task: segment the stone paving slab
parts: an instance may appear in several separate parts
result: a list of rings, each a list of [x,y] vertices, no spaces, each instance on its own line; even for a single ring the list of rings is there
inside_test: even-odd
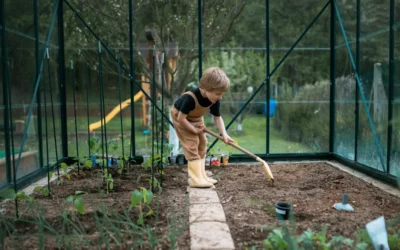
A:
[[[226,222],[226,219],[223,208],[221,204],[222,203],[211,203],[207,204],[191,204],[190,207],[190,223],[198,222],[211,221],[222,222]]]
[[[194,204],[213,203],[218,203],[220,202],[216,191],[211,188],[189,188],[189,190],[190,204]]]
[[[198,250],[202,249],[213,250],[228,250],[235,249],[233,240],[230,232],[229,227],[226,223],[226,217],[221,203],[220,202],[217,192],[213,189],[209,188],[205,189],[197,188],[192,188],[188,187],[189,194],[190,206],[189,210],[190,230],[190,238],[191,250]]]
[[[223,249],[228,250],[235,249],[232,237],[228,226],[226,223],[216,222],[198,222],[191,224],[190,229],[191,243],[191,250],[221,250]]]

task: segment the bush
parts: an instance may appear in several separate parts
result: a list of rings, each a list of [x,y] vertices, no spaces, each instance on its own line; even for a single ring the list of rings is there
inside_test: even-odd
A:
[[[329,132],[330,96],[330,81],[320,81],[313,84],[306,84],[295,94],[289,86],[284,86],[280,87],[280,94],[278,100],[277,113],[273,124],[276,129],[281,131],[286,140],[294,141],[311,147],[316,151],[328,151]],[[353,142],[355,137],[348,137],[354,134],[355,122],[355,110],[354,106],[355,100],[356,83],[353,76],[336,78],[336,93],[335,102],[336,112],[335,137],[344,139]],[[359,136],[364,140],[373,142],[373,139],[364,105],[360,102],[359,113]],[[382,138],[386,138],[387,132],[387,121],[383,120],[378,124],[374,124],[376,134],[382,145],[386,145]],[[394,139],[394,146],[398,142]],[[367,108],[372,110],[372,105]],[[369,97],[364,93],[367,99]]]

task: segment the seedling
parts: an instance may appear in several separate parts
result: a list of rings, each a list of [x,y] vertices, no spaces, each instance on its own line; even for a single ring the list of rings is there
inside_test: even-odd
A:
[[[134,209],[132,208],[138,207],[139,209],[139,217],[137,221],[138,226],[139,225],[143,225],[144,223],[144,218],[150,216],[154,213],[152,209],[149,206],[153,199],[153,193],[149,190],[143,187],[140,187],[140,192],[138,189],[134,190],[131,194],[131,204],[129,210]],[[146,213],[145,214],[144,209],[148,208]]]
[[[75,191],[75,195],[71,195],[67,197],[66,201],[67,205],[69,203],[73,203],[73,206],[76,211],[81,214],[85,214],[85,205],[84,198],[81,196],[79,195],[86,194],[86,192],[82,191]]]
[[[42,194],[45,196],[49,196],[49,192],[48,188],[40,186],[36,186],[33,191],[34,193],[39,194],[41,193]]]
[[[121,156],[119,160],[117,161],[118,167],[118,172],[121,176],[125,171],[125,174],[128,170],[128,166],[127,168],[129,162],[128,161],[128,157],[126,156]]]
[[[105,178],[106,182],[107,189],[105,190],[107,190],[107,194],[109,194],[109,190],[113,190],[114,185],[114,181],[111,174],[109,173],[109,169],[104,169],[104,172],[103,177]]]
[[[11,188],[0,192],[0,198],[9,199],[27,200],[28,200],[29,203],[32,203],[34,199],[33,197],[27,195],[25,192],[21,191],[17,193],[15,191],[13,188]]]

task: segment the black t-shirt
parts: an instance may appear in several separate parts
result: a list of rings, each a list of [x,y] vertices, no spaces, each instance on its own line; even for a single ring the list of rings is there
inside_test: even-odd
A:
[[[195,109],[195,101],[193,97],[192,96],[188,94],[184,94],[178,98],[174,104],[174,107],[184,114],[188,114],[191,111]],[[199,104],[203,107],[208,107],[212,104],[212,106],[210,108],[210,113],[215,116],[220,116],[220,104],[219,100],[215,103],[213,105],[212,103],[209,99],[202,96],[199,87],[190,89],[191,92],[194,93],[197,99]]]

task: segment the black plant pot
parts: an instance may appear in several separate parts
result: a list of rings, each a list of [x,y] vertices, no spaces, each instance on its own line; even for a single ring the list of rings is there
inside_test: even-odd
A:
[[[281,202],[277,202],[275,205],[275,209],[277,217],[280,220],[287,220],[289,217],[291,209],[291,205],[287,203]]]
[[[178,154],[176,158],[176,163],[179,165],[184,165],[185,163],[185,156],[182,154]]]

